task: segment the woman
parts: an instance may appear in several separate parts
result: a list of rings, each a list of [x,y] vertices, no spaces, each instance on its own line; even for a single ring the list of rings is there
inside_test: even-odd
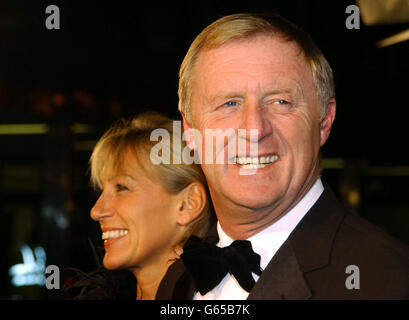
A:
[[[158,142],[150,140],[152,129],[163,128],[169,132],[169,140],[161,142],[163,146],[169,143],[170,158],[177,157],[181,160],[181,154],[173,154],[184,149],[184,143],[180,138],[173,136],[173,122],[164,116],[154,113],[144,113],[130,121],[122,120],[109,129],[98,142],[90,159],[92,184],[102,192],[91,211],[91,217],[101,225],[101,237],[104,242],[105,254],[103,260],[104,267],[109,270],[125,269],[131,271],[136,279],[136,299],[153,300],[161,280],[168,268],[181,254],[183,245],[191,235],[202,237],[207,230],[212,220],[212,211],[206,189],[206,181],[198,164],[153,164],[150,158],[151,150]],[[183,147],[173,150],[172,146],[177,142]]]

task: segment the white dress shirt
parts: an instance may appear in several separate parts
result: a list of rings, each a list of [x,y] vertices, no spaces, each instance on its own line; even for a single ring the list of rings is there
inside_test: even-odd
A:
[[[318,199],[324,190],[322,182],[319,177],[312,187],[298,203],[298,204],[276,222],[246,240],[251,242],[253,250],[261,256],[260,267],[264,270],[270,261],[298,224]],[[248,297],[249,293],[242,288],[237,281],[234,276],[228,273],[218,285],[214,289],[202,296],[198,291],[194,295],[194,300],[244,300]],[[229,246],[234,240],[229,237],[222,229],[218,221],[217,226],[217,230],[219,237],[218,247],[222,247]],[[256,282],[260,276],[253,273],[253,276]]]

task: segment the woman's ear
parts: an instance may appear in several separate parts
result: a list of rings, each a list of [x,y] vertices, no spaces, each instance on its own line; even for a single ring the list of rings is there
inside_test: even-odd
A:
[[[197,219],[202,212],[206,204],[206,192],[204,187],[201,183],[195,182],[192,183],[182,191],[180,200],[180,204],[178,209],[177,222],[179,225],[186,226],[192,222]]]

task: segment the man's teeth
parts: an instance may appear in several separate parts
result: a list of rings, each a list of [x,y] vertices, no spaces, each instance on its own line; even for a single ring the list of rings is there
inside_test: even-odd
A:
[[[270,164],[244,164],[239,166],[242,168],[245,169],[256,169],[263,168],[269,165]]]
[[[272,156],[252,157],[235,157],[234,159],[235,163],[239,164],[242,168],[249,169],[253,169],[262,168],[268,165],[273,163],[278,159],[278,155],[270,155]]]
[[[120,237],[125,235],[128,234],[128,230],[124,230],[126,229],[122,230],[113,230],[105,232],[102,233],[102,240],[105,240]]]

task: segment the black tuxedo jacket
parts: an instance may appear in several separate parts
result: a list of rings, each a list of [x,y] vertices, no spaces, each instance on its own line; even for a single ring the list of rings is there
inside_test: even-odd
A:
[[[409,299],[409,247],[390,236],[377,227],[344,209],[333,194],[328,185],[324,184],[325,188],[319,199],[300,222],[269,263],[247,298],[250,299]],[[185,269],[182,261],[178,260],[170,266],[158,289],[157,299],[176,300],[192,299],[194,292],[194,284],[189,274]],[[217,244],[218,238],[215,226],[205,240]],[[355,288],[349,289],[346,283],[352,282],[350,277],[356,278],[353,282]],[[346,270],[349,265],[358,266],[353,270]]]

